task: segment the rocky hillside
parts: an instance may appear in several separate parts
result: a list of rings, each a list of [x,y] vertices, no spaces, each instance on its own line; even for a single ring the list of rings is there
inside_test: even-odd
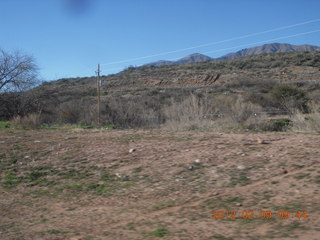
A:
[[[312,52],[297,52],[266,54],[255,55],[229,60],[211,61],[160,66],[153,66],[131,67],[119,73],[106,76],[102,76],[102,83],[104,91],[157,87],[179,87],[216,86],[227,83],[232,83],[241,80],[259,81],[264,80],[274,80],[284,82],[290,82],[316,80],[320,80],[320,51]],[[57,97],[61,96],[66,100],[75,96],[95,96],[96,92],[96,76],[81,78],[67,78],[45,83],[36,89],[42,92],[46,92],[45,96]],[[215,83],[208,81],[210,77],[215,77],[220,73],[221,75]]]

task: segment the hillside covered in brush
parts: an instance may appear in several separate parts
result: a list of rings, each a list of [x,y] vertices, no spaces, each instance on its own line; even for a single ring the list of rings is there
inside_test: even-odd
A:
[[[210,120],[210,124],[220,121],[255,129],[269,129],[269,127],[261,127],[255,119],[255,127],[248,121],[259,114],[266,115],[260,119],[268,119],[268,116],[276,114],[292,115],[296,110],[306,114],[311,111],[310,103],[318,107],[320,103],[320,51],[311,52],[295,52],[262,54],[237,58],[231,60],[209,61],[185,64],[180,64],[161,66],[153,66],[131,67],[117,74],[102,76],[101,105],[101,120],[103,125],[111,125],[122,128],[133,127],[161,127],[169,124],[178,126],[207,125],[201,122]],[[68,78],[45,83],[17,98],[10,96],[2,96],[6,103],[1,106],[2,119],[11,119],[16,116],[18,111],[20,116],[26,116],[33,112],[41,113],[41,122],[46,124],[65,123],[92,125],[97,124],[97,80],[95,76],[82,78]]]
[[[120,73],[101,77],[104,91],[123,89],[151,87],[171,87],[198,86],[211,85],[204,81],[206,76],[221,73],[221,76],[214,86],[216,86],[222,83],[231,83],[237,80],[278,80],[283,82],[290,81],[300,81],[316,79],[320,79],[320,51],[315,51],[311,52],[301,52],[279,53],[262,54],[238,58],[230,60],[210,61],[177,65],[161,66],[154,66],[130,67]],[[45,83],[37,89],[40,90],[58,92],[71,91],[78,92],[87,92],[88,95],[94,95],[96,86],[96,77],[86,77],[84,78],[69,78]]]

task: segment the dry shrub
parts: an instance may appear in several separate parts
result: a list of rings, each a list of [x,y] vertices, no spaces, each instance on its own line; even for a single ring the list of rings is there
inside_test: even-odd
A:
[[[320,106],[314,103],[311,103],[309,109],[310,107],[310,113],[308,114],[304,114],[300,111],[297,111],[293,114],[291,119],[293,124],[291,130],[295,132],[315,132],[319,133],[320,131]]]
[[[172,98],[171,103],[169,106],[164,107],[164,113],[166,121],[163,127],[168,129],[175,130],[181,130],[208,127],[210,126],[212,121],[206,117],[211,113],[212,108],[208,99],[206,98],[202,98],[196,95],[192,94],[181,102],[174,101]]]
[[[159,127],[163,121],[160,109],[160,103],[154,99],[150,98],[149,99],[143,96],[137,96],[130,98],[122,97],[109,99],[108,101],[104,101],[102,109],[102,120],[103,124],[108,125],[113,125],[119,128],[133,128],[137,127],[154,128]]]
[[[58,106],[57,111],[57,120],[62,123],[68,123],[75,124],[79,122],[81,118],[81,113],[83,112],[82,99],[81,101],[75,100],[71,100],[73,101],[65,102],[63,103]]]
[[[262,108],[258,106],[253,104],[250,102],[244,102],[243,98],[240,96],[239,95],[236,101],[231,107],[229,115],[235,123],[240,124],[244,123],[245,122],[252,116],[258,112],[261,112]]]
[[[245,102],[241,96],[236,97],[225,95],[221,95],[210,97],[198,96],[193,94],[181,102],[176,102],[172,101],[171,105],[164,109],[166,120],[164,127],[173,130],[181,130],[202,128],[209,128],[217,130],[221,130],[233,128],[248,128],[254,130],[259,130],[263,128],[267,117],[262,112],[262,107],[250,102]]]
[[[40,114],[36,113],[32,113],[25,116],[15,116],[11,121],[12,125],[16,128],[31,129],[35,129],[40,127],[42,123],[41,120]]]

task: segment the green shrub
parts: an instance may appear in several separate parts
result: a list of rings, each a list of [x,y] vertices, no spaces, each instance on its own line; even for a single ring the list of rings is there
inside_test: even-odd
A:
[[[86,124],[82,122],[80,122],[79,127],[83,129],[92,129],[95,128],[91,125]]]
[[[266,130],[271,131],[278,131],[278,132],[282,131],[286,131],[292,124],[292,120],[285,118],[281,118],[283,119],[275,119],[271,121],[269,125],[268,125]]]
[[[109,130],[113,130],[117,128],[116,126],[112,125],[107,125],[109,126],[105,126],[105,129]]]
[[[20,182],[21,184],[21,178],[18,177],[12,173],[9,173],[4,176],[3,177],[3,186],[7,188],[11,188],[19,184]]]

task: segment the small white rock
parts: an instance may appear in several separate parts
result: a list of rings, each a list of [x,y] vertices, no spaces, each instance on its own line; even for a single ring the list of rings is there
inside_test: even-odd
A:
[[[196,159],[195,161],[196,163],[200,163],[200,159]]]
[[[243,165],[239,165],[238,164],[237,169],[242,170],[244,170],[246,167]]]
[[[258,138],[257,141],[258,144],[266,144],[266,141],[262,139]]]
[[[137,150],[133,148],[129,150],[129,153],[132,153],[136,151]]]

